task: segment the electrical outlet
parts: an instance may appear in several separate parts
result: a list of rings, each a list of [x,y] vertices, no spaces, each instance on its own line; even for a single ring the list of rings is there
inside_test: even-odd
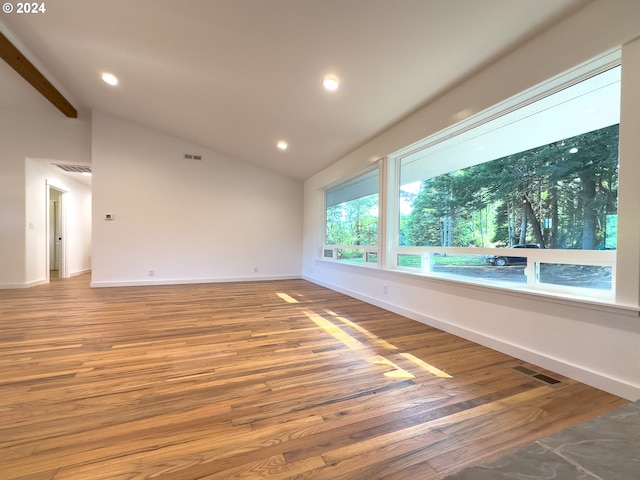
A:
[[[388,294],[388,287],[387,285],[383,285],[383,294],[386,295]]]
[[[253,268],[253,272],[256,273],[258,273],[259,269],[259,267],[258,266],[254,266]]]
[[[155,271],[152,269],[150,270],[149,270],[148,274],[149,276],[153,276],[155,275]]]

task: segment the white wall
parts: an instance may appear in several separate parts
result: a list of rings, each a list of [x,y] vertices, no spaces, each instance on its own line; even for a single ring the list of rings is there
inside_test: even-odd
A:
[[[624,261],[617,264],[617,275],[620,280],[617,286],[617,296],[621,302],[639,305],[640,289],[640,196],[638,185],[640,177],[640,135],[638,135],[638,127],[640,120],[640,38],[624,46],[623,50],[622,91],[623,102],[621,106],[620,145],[619,196],[618,227],[618,250],[624,252]]]
[[[33,268],[32,259],[36,258],[45,247],[38,245],[35,229],[45,229],[44,215],[37,214],[32,210],[27,216],[27,187],[26,158],[48,158],[57,159],[63,162],[87,162],[90,158],[90,122],[81,115],[79,119],[67,119],[52,106],[35,110],[4,110],[0,115],[0,263],[0,288],[13,288],[33,285],[42,281],[42,273]],[[30,222],[35,228],[29,229]],[[42,209],[46,208],[43,200]]]
[[[257,167],[204,148],[96,111],[92,120],[93,215],[92,286],[135,285],[152,283],[179,283],[269,279],[301,277],[301,260],[302,182]],[[186,152],[203,156],[201,161],[183,159]],[[104,220],[107,213],[113,215],[113,220]]]
[[[640,240],[640,194],[629,177],[620,183],[627,190],[621,196],[620,234],[625,236],[618,249],[619,258],[629,260],[617,278],[625,283],[619,302],[632,307],[609,307],[577,302],[555,300],[542,296],[516,293],[396,272],[326,262],[319,259],[323,233],[323,187],[370,165],[372,160],[383,157],[454,124],[458,113],[464,111],[479,112],[592,58],[627,44],[623,51],[623,81],[627,82],[626,93],[623,85],[623,98],[637,105],[637,87],[640,83],[640,49],[630,42],[640,35],[640,3],[634,0],[607,1],[597,0],[574,15],[437,99],[411,116],[305,182],[303,265],[304,278],[508,353],[584,382],[633,400],[640,398],[640,321],[637,310],[640,289],[638,280]],[[640,108],[623,108],[621,134],[621,175],[637,173],[640,150],[636,132]]]

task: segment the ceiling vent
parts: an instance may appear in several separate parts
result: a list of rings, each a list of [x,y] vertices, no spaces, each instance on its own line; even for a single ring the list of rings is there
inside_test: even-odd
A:
[[[197,160],[202,160],[202,156],[201,155],[191,154],[184,154],[184,158],[186,159]]]
[[[91,166],[79,165],[71,165],[59,164],[55,164],[57,167],[67,172],[80,173],[90,173],[93,171],[92,170]]]

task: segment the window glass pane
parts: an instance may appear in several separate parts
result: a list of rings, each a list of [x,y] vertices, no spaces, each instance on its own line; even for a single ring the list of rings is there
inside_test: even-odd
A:
[[[365,262],[365,253],[363,250],[347,249],[338,249],[337,260],[345,262],[364,264]]]
[[[612,268],[605,266],[556,264],[546,263],[539,264],[539,282],[548,284],[586,288],[602,290],[612,290]]]
[[[483,255],[451,255],[431,254],[431,271],[435,273],[467,277],[471,279],[488,280],[520,284],[528,282],[524,272],[527,262],[525,257],[522,261],[510,263],[509,268],[495,268],[487,261]]]
[[[397,255],[397,260],[398,266],[402,267],[415,268],[420,269],[422,266],[422,255],[402,254]]]
[[[593,250],[616,248],[617,220],[618,140],[620,67],[601,74],[451,138],[401,159],[399,245],[415,246],[476,247],[507,247],[530,244],[540,248]]]
[[[377,245],[378,237],[378,169],[341,184],[326,191],[326,244],[333,245]]]

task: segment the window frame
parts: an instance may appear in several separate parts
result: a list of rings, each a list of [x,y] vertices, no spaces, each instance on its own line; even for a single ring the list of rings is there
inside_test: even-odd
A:
[[[356,267],[376,267],[382,270],[443,280],[501,289],[508,291],[521,291],[564,298],[610,303],[616,300],[617,251],[581,250],[522,249],[517,256],[527,257],[527,281],[525,285],[513,285],[502,282],[495,282],[435,273],[428,268],[417,269],[399,266],[397,260],[399,254],[409,254],[420,255],[427,259],[431,255],[440,253],[484,255],[493,254],[513,256],[513,250],[506,248],[426,247],[400,246],[398,240],[400,214],[399,210],[400,170],[401,159],[468,131],[555,93],[622,64],[621,49],[615,49],[503,101],[483,111],[467,117],[417,142],[402,148],[379,160],[375,168],[379,168],[379,201],[377,261],[375,265],[348,263]],[[537,282],[539,281],[539,263],[562,263],[575,265],[611,266],[611,290],[602,290]],[[364,169],[351,176],[342,178],[331,185],[338,185],[369,170]],[[364,248],[350,245],[335,246],[324,243],[321,248]],[[325,202],[323,220],[323,241],[326,234],[326,206]],[[322,249],[318,260],[338,261],[334,259],[322,258]]]
[[[372,166],[359,170],[353,174],[343,178],[325,187],[322,192],[323,204],[323,230],[320,260],[334,262],[368,268],[379,268],[380,264],[380,247],[383,236],[381,232],[381,228],[384,223],[381,217],[381,209],[382,197],[380,189],[382,184],[381,173],[382,159]],[[377,184],[378,206],[377,238],[376,245],[333,244],[327,243],[327,224],[328,220],[327,215],[328,206],[327,197],[329,191],[335,188],[353,181],[377,170],[377,176],[378,180]],[[363,256],[363,263],[340,259],[340,251],[347,250],[361,251]],[[376,261],[372,262],[368,259],[376,254]]]

